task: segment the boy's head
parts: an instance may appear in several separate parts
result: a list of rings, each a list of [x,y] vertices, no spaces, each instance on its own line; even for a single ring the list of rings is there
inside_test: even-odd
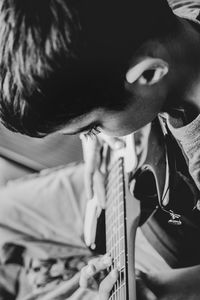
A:
[[[129,110],[134,118],[134,110],[139,111],[143,105],[144,113],[150,104],[137,103],[133,111],[128,109],[133,100],[138,102],[137,86],[132,86],[140,77],[140,83],[150,85],[160,80],[168,72],[168,66],[164,61],[152,58],[150,60],[140,61],[140,57],[143,50],[142,45],[149,41],[161,41],[170,36],[176,25],[176,19],[165,0],[41,0],[1,0],[0,5],[0,66],[1,70],[0,83],[0,116],[4,125],[12,130],[27,134],[31,136],[42,136],[61,129],[67,125],[72,125],[78,120],[82,120],[84,115],[91,117],[94,110],[98,115],[108,113],[108,117],[118,116]],[[143,125],[138,116],[136,117],[139,123],[136,127]],[[92,119],[91,124],[95,125],[96,121]],[[136,69],[131,69],[132,65],[136,65]],[[154,109],[159,110],[158,103]],[[162,96],[159,91],[158,96]],[[77,126],[75,131],[79,131]]]

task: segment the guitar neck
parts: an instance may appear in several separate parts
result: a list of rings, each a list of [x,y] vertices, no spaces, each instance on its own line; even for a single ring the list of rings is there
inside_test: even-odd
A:
[[[109,299],[122,300],[128,299],[127,294],[127,287],[128,283],[127,276],[127,252],[126,229],[126,211],[125,192],[124,163],[124,158],[119,158],[111,167],[107,174],[106,183],[106,196],[107,200],[106,209],[106,246],[107,250],[111,255],[113,259],[113,263],[111,269],[116,268],[119,270],[119,277],[112,291]]]

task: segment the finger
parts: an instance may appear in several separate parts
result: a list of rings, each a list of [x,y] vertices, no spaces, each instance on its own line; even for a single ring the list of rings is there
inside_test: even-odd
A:
[[[88,265],[86,266],[81,269],[81,273],[80,277],[79,282],[80,287],[85,288],[89,288],[90,283],[90,279],[94,276],[95,272],[95,267],[94,269],[93,265],[88,266]]]
[[[125,142],[124,138],[120,138],[108,136],[106,134],[102,133],[101,133],[97,136],[100,138],[108,144],[111,148],[111,149],[116,150],[120,149],[125,147]]]
[[[94,265],[93,266],[95,269],[95,274],[106,269],[106,268],[110,267],[112,263],[112,259],[109,253],[106,253],[106,254],[98,258],[91,259],[88,263],[88,266]]]
[[[97,138],[94,137],[93,139],[87,139],[84,137],[82,137],[83,151],[84,155],[85,167],[85,181],[86,193],[88,197],[88,199],[92,199],[94,195],[93,190],[93,178],[95,170],[98,169],[100,162],[100,148],[101,146]]]
[[[92,171],[85,170],[85,182],[86,194],[88,199],[92,199],[94,197],[93,182],[93,176],[94,172]]]
[[[83,268],[82,268],[79,282],[80,286],[85,288],[89,288],[91,281],[92,277],[93,279],[95,275],[101,271],[105,270],[107,268],[111,265],[112,261],[111,257],[107,254],[100,258],[95,258],[89,261],[87,266],[86,266]]]
[[[113,287],[117,280],[118,276],[118,271],[115,269],[113,269],[109,274],[101,283],[99,289],[99,300],[108,300],[109,298],[110,293]]]
[[[93,178],[93,184],[95,188],[95,191],[97,198],[98,203],[100,207],[104,209],[105,208],[106,200],[105,183],[105,174],[104,174],[98,170],[95,171]]]

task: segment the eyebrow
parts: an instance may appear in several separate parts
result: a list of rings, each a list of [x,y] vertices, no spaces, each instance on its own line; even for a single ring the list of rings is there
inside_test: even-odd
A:
[[[88,125],[80,128],[76,131],[67,133],[63,133],[63,135],[73,135],[81,133],[84,131],[87,131],[93,128],[96,124],[97,123],[93,122]]]

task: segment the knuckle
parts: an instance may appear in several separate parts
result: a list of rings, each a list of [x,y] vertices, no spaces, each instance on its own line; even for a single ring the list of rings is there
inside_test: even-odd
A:
[[[89,260],[88,265],[95,269],[97,269],[98,264],[99,264],[101,257],[94,257],[96,258],[91,258],[93,259]]]
[[[84,266],[81,270],[81,277],[85,277],[87,273],[87,267],[89,266]]]

